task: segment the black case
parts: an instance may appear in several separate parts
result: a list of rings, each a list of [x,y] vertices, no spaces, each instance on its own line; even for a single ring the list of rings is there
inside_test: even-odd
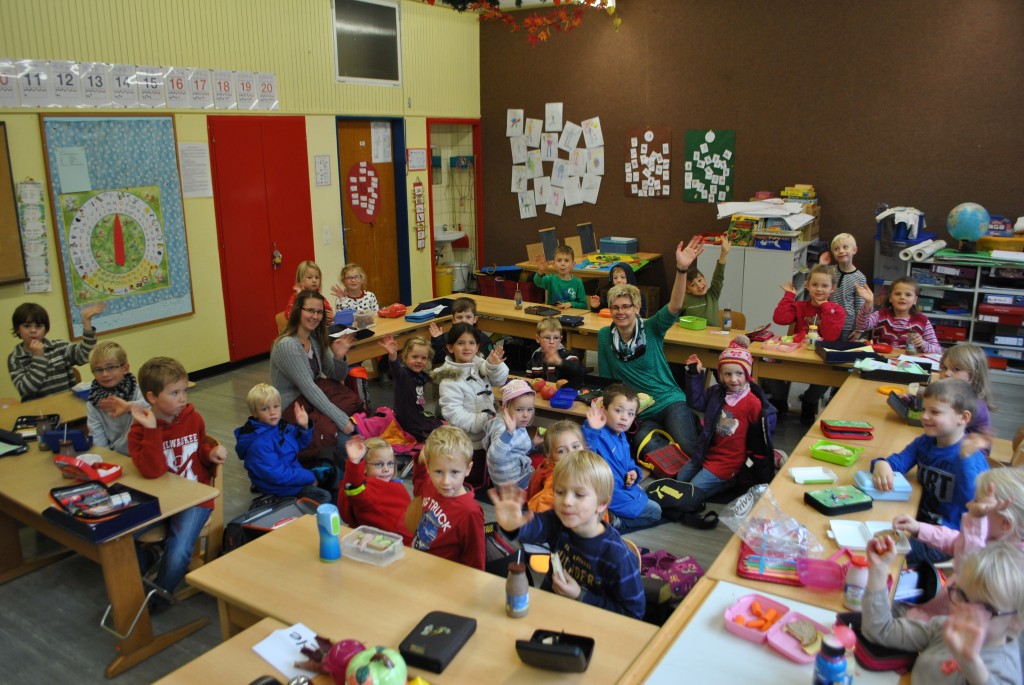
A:
[[[106,490],[109,494],[126,493],[131,495],[132,505],[123,509],[119,513],[100,519],[89,519],[73,515],[57,506],[52,506],[43,511],[44,518],[90,542],[99,543],[115,537],[125,531],[160,516],[161,511],[158,498],[146,493],[118,483],[107,485],[97,481],[90,481],[63,488],[51,488],[51,498],[55,501],[59,500],[61,491],[79,487],[83,485],[92,484]]]
[[[536,630],[530,640],[516,640],[516,652],[523,662],[535,667],[560,672],[586,672],[596,642],[589,637],[545,630]]]
[[[439,611],[434,611],[427,614],[402,641],[399,646],[399,651],[409,666],[421,668],[440,675],[475,632],[477,624],[475,619]]]
[[[1,454],[0,457],[17,455],[24,453],[28,450],[28,446],[24,438],[18,433],[0,429],[0,441],[14,447],[10,450]]]
[[[870,509],[873,502],[872,498],[858,489],[851,485],[846,485],[804,492],[804,501],[818,511],[829,516],[841,515]]]
[[[40,416],[23,415],[17,418],[12,430],[20,435],[25,441],[31,441],[37,439],[35,427],[40,418],[45,418],[49,420],[51,425],[54,429],[60,425],[60,414],[49,414]]]

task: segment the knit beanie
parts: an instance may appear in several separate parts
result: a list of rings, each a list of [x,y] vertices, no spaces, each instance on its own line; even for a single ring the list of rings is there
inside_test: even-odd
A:
[[[741,334],[736,336],[730,343],[730,344],[720,355],[718,363],[718,369],[721,370],[723,364],[731,363],[739,365],[744,369],[748,382],[751,378],[752,374],[752,356],[748,348],[750,343],[749,337]]]

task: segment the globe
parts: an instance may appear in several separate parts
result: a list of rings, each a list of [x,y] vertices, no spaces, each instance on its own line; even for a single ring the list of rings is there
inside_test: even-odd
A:
[[[947,220],[947,229],[952,236],[960,241],[975,242],[985,234],[989,227],[990,217],[988,212],[980,205],[968,202],[957,205],[949,214]]]

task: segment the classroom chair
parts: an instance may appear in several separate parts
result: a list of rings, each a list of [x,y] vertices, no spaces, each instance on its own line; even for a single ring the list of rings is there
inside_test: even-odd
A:
[[[733,309],[731,313],[732,317],[732,328],[736,330],[747,331],[745,315],[741,312]],[[724,309],[719,309],[719,321],[722,321],[724,316]]]
[[[72,365],[72,372],[74,379],[76,385],[82,382],[82,378],[80,370],[76,367]]]
[[[287,324],[288,317],[284,311],[276,313],[275,318],[277,329],[279,334],[283,332]]]

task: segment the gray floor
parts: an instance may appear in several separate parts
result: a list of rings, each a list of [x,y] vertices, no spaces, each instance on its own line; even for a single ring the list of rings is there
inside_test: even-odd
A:
[[[104,667],[114,655],[115,640],[97,627],[106,603],[100,568],[83,558],[74,556],[0,587],[0,603],[5,617],[0,624],[0,659],[4,674],[0,682],[100,682]],[[117,678],[118,684],[150,683],[220,643],[215,601],[201,594],[171,608],[153,620],[156,631],[170,630],[199,616],[209,616],[212,624]],[[206,421],[208,433],[232,446],[234,428],[241,424],[247,414],[244,398],[251,385],[268,380],[268,363],[264,361],[240,367],[228,373],[201,380],[189,396]],[[668,524],[628,535],[639,546],[654,549],[665,549],[676,554],[691,554],[707,569],[731,534],[722,524],[714,531],[698,531],[675,524]],[[248,480],[240,461],[232,455],[223,471],[222,486],[225,491],[225,520],[247,510],[251,497]],[[997,386],[996,393],[1000,411],[992,415],[999,436],[1010,438],[1024,419],[1024,403],[1018,386]],[[779,425],[775,439],[777,447],[788,452],[799,442],[805,430],[793,414]],[[373,385],[372,394],[376,405],[389,404],[392,394]],[[795,385],[790,406],[799,407],[796,396],[803,386]],[[492,507],[483,504],[486,519],[491,520]]]

